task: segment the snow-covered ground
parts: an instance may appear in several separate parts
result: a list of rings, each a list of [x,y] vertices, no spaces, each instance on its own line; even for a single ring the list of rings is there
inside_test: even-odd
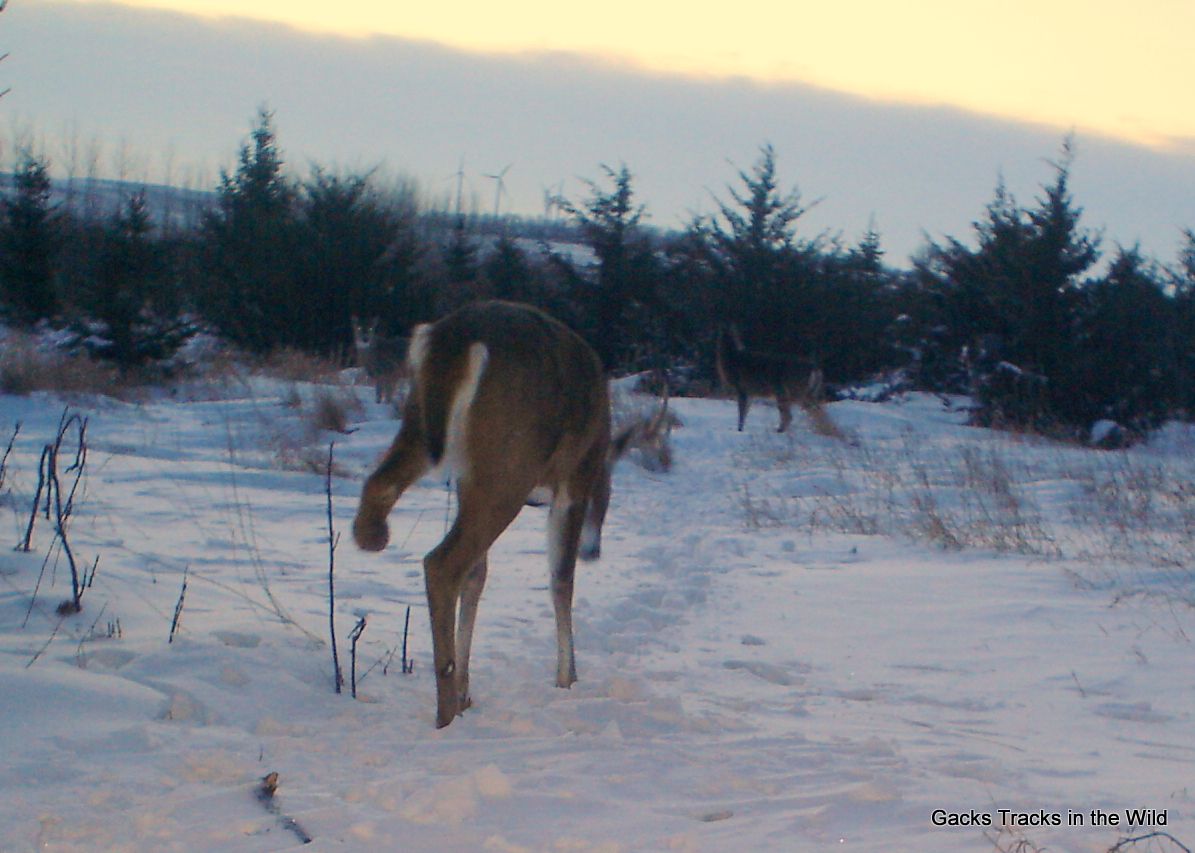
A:
[[[304,435],[304,411],[315,391],[258,379],[216,397],[145,402],[75,401],[88,420],[89,457],[68,539],[82,562],[100,561],[79,615],[56,614],[71,585],[49,523],[38,521],[30,554],[10,550],[25,532],[42,445],[53,438],[64,405],[58,399],[0,397],[0,452],[15,421],[23,424],[6,468],[0,560],[0,850],[271,851],[297,849],[438,851],[1107,850],[1121,839],[1160,831],[1195,846],[1195,611],[1191,606],[1191,437],[1175,427],[1150,447],[1105,454],[962,427],[963,416],[931,397],[829,407],[848,440],[812,436],[799,416],[791,436],[774,435],[775,410],[758,403],[740,435],[730,402],[676,399],[675,470],[667,474],[620,466],[600,563],[579,565],[576,595],[579,682],[570,691],[554,688],[554,634],[546,581],[544,509],[527,508],[494,547],[473,650],[473,709],[437,731],[420,558],[442,536],[451,505],[444,485],[426,480],[403,498],[391,518],[393,544],[381,556],[357,552],[348,533],[361,480],[397,425],[372,403],[353,434],[335,436],[336,624],[341,661],[349,669],[349,634],[360,615],[368,620],[358,648],[358,698],[335,694],[328,638],[328,539],[324,477],[301,468],[325,455],[328,437]],[[410,605],[413,675],[400,672],[403,618]],[[1120,849],[1179,851],[1162,835]],[[1151,826],[1127,826],[1128,809],[1154,809]],[[185,574],[187,587],[177,635],[167,642]],[[276,795],[261,796],[261,778],[278,773]],[[1093,826],[1094,811],[1120,818],[1119,826]]]

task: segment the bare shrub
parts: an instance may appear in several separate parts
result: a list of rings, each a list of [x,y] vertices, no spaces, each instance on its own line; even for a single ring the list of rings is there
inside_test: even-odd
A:
[[[1076,466],[1068,473],[1077,486],[1077,498],[1069,505],[1076,553],[1090,565],[1089,571],[1127,591],[1158,590],[1195,605],[1195,485],[1195,468],[1185,458],[1160,460],[1138,457],[1130,453],[1094,454],[1085,466]]]
[[[350,431],[350,424],[353,420],[362,418],[365,413],[364,406],[351,388],[338,388],[320,387],[315,392],[311,409],[308,415],[311,424],[316,429],[344,434]]]
[[[1195,460],[1184,446],[1106,452],[1000,433],[974,432],[878,436],[854,445],[822,440],[809,434],[754,436],[734,462],[741,476],[736,498],[746,524],[753,528],[784,527],[844,534],[901,536],[951,549],[977,549],[1072,561],[1072,570],[1084,580],[1113,590],[1118,596],[1148,594],[1195,606]]]
[[[364,406],[353,388],[346,386],[316,386],[306,400],[298,385],[291,385],[281,399],[281,406],[295,414],[267,421],[267,445],[272,451],[276,466],[286,470],[319,473],[325,472],[327,433],[347,434],[353,431],[352,423],[365,415]],[[335,476],[348,476],[347,472],[337,465],[334,471]]]
[[[325,384],[332,384],[340,382],[340,373],[343,367],[343,360],[310,354],[290,347],[281,347],[271,352],[259,365],[258,370],[265,375],[291,382],[311,382]]]
[[[751,447],[736,467],[752,476],[753,486],[742,489],[744,511],[751,526],[801,526],[855,535],[902,535],[950,549],[976,548],[1046,556],[1057,555],[1058,549],[1027,486],[1033,478],[996,449],[965,443],[925,448],[923,437],[907,434],[895,441],[872,443],[821,442],[797,435],[785,440],[759,436],[765,447]],[[796,479],[787,470],[800,472]]]
[[[116,369],[106,364],[94,361],[85,355],[72,355],[61,351],[40,346],[32,336],[10,332],[0,350],[0,393],[24,396],[37,391],[48,391],[58,393],[91,393],[111,396],[127,391],[129,386]]]

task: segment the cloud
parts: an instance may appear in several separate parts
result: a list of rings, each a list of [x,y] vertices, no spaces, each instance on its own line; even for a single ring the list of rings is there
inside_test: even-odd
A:
[[[750,167],[764,141],[775,145],[782,184],[799,186],[806,201],[822,199],[801,223],[806,236],[828,230],[855,241],[874,219],[892,261],[901,263],[930,236],[967,238],[1001,175],[1016,197],[1027,203],[1053,175],[1047,162],[1059,149],[1065,129],[1020,125],[945,108],[882,103],[805,86],[660,76],[572,55],[542,53],[500,57],[468,54],[431,44],[386,37],[350,38],[313,35],[273,25],[231,19],[212,21],[118,6],[45,2],[8,8],[0,48],[12,54],[0,67],[0,84],[13,87],[0,111],[49,135],[98,135],[112,151],[124,143],[155,181],[169,156],[176,166],[205,164],[197,174],[214,186],[218,164],[229,166],[261,103],[275,110],[280,143],[291,163],[304,173],[309,163],[365,169],[377,165],[419,178],[427,190],[447,196],[461,156],[479,204],[486,209],[493,190],[481,174],[514,163],[506,181],[512,210],[540,213],[543,189],[565,181],[565,193],[576,198],[585,192],[577,177],[599,178],[599,164],[627,164],[654,223],[667,228],[682,225],[692,213],[710,211],[741,168]],[[1106,227],[1107,238],[1172,259],[1183,228],[1195,227],[1195,161],[1189,139],[1160,152],[1080,134],[1071,187],[1090,227]]]

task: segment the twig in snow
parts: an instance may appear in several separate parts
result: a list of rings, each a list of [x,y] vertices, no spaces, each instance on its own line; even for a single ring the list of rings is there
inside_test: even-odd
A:
[[[38,649],[31,659],[26,664],[26,669],[30,668],[48,648],[55,638],[62,623],[62,619],[59,619],[55,624],[51,634],[42,647]]]
[[[179,597],[176,604],[170,628],[168,640],[168,644],[172,644],[175,635],[178,629],[184,605],[185,597],[187,590],[187,586],[189,566],[184,568],[182,584]]]
[[[294,818],[283,813],[275,797],[279,781],[279,775],[276,771],[268,774],[264,777],[257,789],[257,799],[269,813],[275,817],[279,826],[292,833],[304,844],[308,844],[313,841],[312,837],[302,828]]]
[[[253,509],[247,498],[242,498],[238,487],[236,449],[231,424],[226,417],[225,424],[227,449],[228,479],[232,494],[232,505],[235,511],[235,517],[229,521],[233,526],[234,533],[239,532],[241,540],[245,546],[248,560],[269,605],[268,609],[285,625],[293,627],[315,642],[319,642],[319,638],[300,624],[286,611],[275,597],[271,589],[266,568],[262,560],[253,520]]]
[[[409,604],[406,609],[403,634],[401,665],[403,674],[412,674],[414,671],[414,661],[408,657],[408,643],[411,609]]]
[[[21,428],[21,422],[15,422],[14,429],[2,457],[0,457],[0,489],[2,489],[4,484],[6,473],[8,460]]]
[[[1191,849],[1183,844],[1176,838],[1167,832],[1161,831],[1155,831],[1142,835],[1128,838],[1124,838],[1118,841],[1113,847],[1109,848],[1108,853],[1118,853],[1123,850],[1127,850],[1126,845],[1134,845],[1138,842],[1160,838],[1168,840],[1178,848],[1183,853],[1192,853]]]
[[[51,445],[46,445],[43,449],[39,463],[39,478],[32,505],[29,520],[23,540],[16,549],[28,553],[31,549],[31,538],[46,482],[47,459],[51,451]],[[46,512],[48,518],[48,500]]]
[[[101,608],[95,619],[88,630],[80,639],[76,649],[76,664],[81,669],[87,669],[87,661],[83,651],[85,643],[89,640],[93,640],[97,638],[96,629],[107,608],[106,602]],[[108,623],[108,637],[113,638],[117,629],[118,621],[114,623],[111,619]]]
[[[363,615],[350,633],[349,637],[351,645],[350,648],[350,675],[351,695],[353,699],[357,698],[357,644],[366,627],[366,619]]]
[[[333,522],[332,483],[334,442],[330,442],[328,450],[325,490],[326,496],[328,538],[329,553],[328,551],[329,623],[331,650],[334,669],[334,687],[336,695],[341,693],[344,681],[338,655],[335,624],[335,588],[334,584],[335,552],[339,538],[334,529]]]
[[[73,512],[74,500],[85,470],[87,455],[86,431],[89,420],[64,408],[54,442],[44,446],[39,463],[39,479],[23,541],[18,546],[18,550],[30,552],[32,535],[39,509],[49,521],[53,507],[54,534],[70,567],[72,584],[72,598],[59,605],[59,612],[63,615],[80,612],[82,595],[92,582],[98,565],[98,557],[93,564],[90,574],[84,569],[82,577],[67,535],[68,522]],[[77,431],[74,460],[62,473],[75,475],[64,501],[58,464],[63,444],[72,427]]]

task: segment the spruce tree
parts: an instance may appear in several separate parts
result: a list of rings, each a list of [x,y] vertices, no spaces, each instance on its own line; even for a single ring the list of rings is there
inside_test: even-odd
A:
[[[1022,209],[1001,182],[983,220],[975,223],[976,247],[972,248],[953,238],[944,245],[934,244],[918,263],[918,273],[935,294],[945,334],[925,343],[928,363],[968,363],[973,391],[980,397],[980,421],[1008,421],[1020,426],[1045,429],[1062,422],[1073,426],[1078,408],[1070,398],[1078,391],[1068,375],[1082,304],[1083,277],[1099,259],[1099,236],[1080,226],[1082,210],[1074,205],[1069,186],[1072,151],[1068,140],[1061,161],[1052,164],[1056,175],[1032,209]],[[999,365],[1003,375],[996,382],[988,370]],[[984,364],[976,366],[976,353],[984,353]]]
[[[0,201],[0,297],[11,321],[21,325],[31,325],[38,320],[54,316],[60,308],[55,279],[62,238],[62,219],[51,203],[51,185],[48,163],[24,149],[19,155],[17,166],[13,176],[13,188],[9,196]]]
[[[241,147],[236,172],[222,174],[216,209],[204,216],[205,278],[202,301],[205,317],[230,339],[254,351],[263,352],[280,344],[301,345],[303,328],[297,321],[305,295],[297,285],[293,265],[299,254],[295,186],[283,172],[283,164],[272,123],[272,114],[262,107],[250,140]]]
[[[655,259],[651,242],[642,225],[645,208],[634,201],[631,172],[624,163],[617,172],[605,165],[601,167],[610,185],[607,189],[594,182],[588,182],[590,197],[579,205],[564,199],[559,200],[559,207],[574,219],[597,259],[596,281],[574,270],[580,283],[575,296],[580,316],[588,317],[591,326],[585,330],[607,369],[638,369],[646,366],[637,362],[651,359],[643,351],[655,348],[651,341],[660,309],[656,292],[659,280],[659,267]]]
[[[798,220],[808,211],[797,188],[782,192],[776,174],[776,157],[772,145],[764,145],[751,171],[739,170],[741,188],[729,187],[730,201],[718,201],[719,214],[711,219],[694,222],[693,229],[706,246],[719,291],[718,323],[734,322],[753,348],[785,352],[809,351],[810,325],[815,319],[811,282],[817,274],[818,254],[816,244],[797,242],[796,231]]]

